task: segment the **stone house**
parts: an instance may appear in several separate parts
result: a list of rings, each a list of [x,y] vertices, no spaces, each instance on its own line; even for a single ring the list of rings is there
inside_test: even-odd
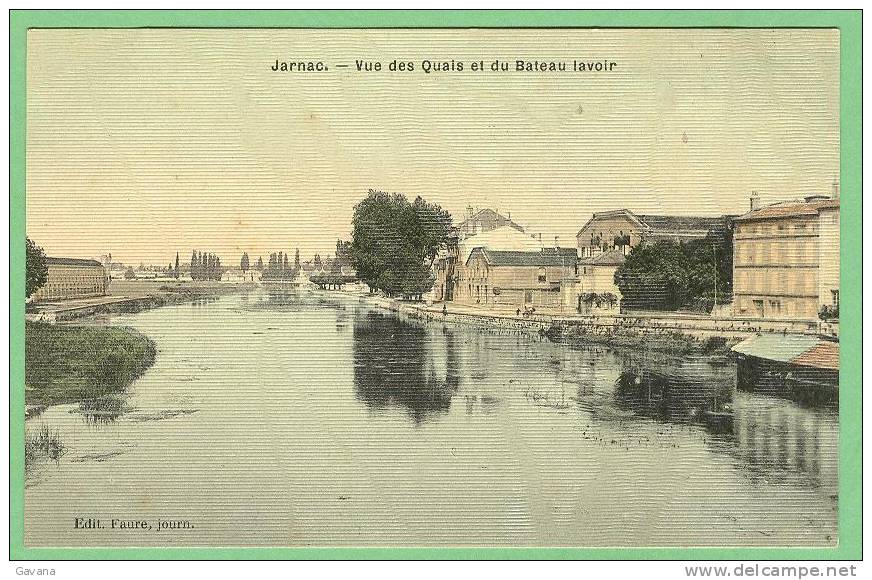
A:
[[[565,281],[563,289],[564,313],[580,313],[584,314],[611,313],[619,311],[621,293],[614,280],[615,271],[625,262],[624,252],[619,248],[613,248],[605,252],[578,261],[577,275]]]
[[[538,251],[542,247],[540,242],[517,228],[510,225],[504,225],[494,229],[461,239],[457,236],[450,241],[447,248],[437,259],[434,264],[435,282],[431,298],[436,301],[452,301],[454,297],[454,289],[470,255],[474,248],[481,247],[496,250]]]
[[[533,251],[505,250],[494,250],[476,246],[471,252],[463,270],[459,272],[453,299],[458,303],[507,310],[523,310],[533,308],[553,311],[562,309],[561,287],[564,280],[574,277],[577,259],[576,248],[546,248]]]

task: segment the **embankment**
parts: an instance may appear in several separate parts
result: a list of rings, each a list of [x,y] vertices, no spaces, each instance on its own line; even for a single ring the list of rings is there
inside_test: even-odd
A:
[[[615,347],[655,351],[676,355],[690,354],[727,355],[732,346],[758,333],[803,334],[814,332],[814,325],[806,321],[756,321],[752,324],[748,320],[664,313],[593,316],[567,316],[538,313],[532,316],[518,316],[512,313],[477,311],[448,303],[444,312],[441,305],[426,306],[422,303],[409,303],[372,295],[360,295],[360,301],[372,306],[397,312],[424,321],[434,321],[499,329],[540,332],[554,341],[570,343],[595,343]]]

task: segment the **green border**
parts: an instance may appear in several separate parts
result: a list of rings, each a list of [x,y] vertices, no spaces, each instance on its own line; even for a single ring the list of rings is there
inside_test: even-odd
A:
[[[10,559],[63,559],[543,559],[642,560],[646,559],[803,560],[856,560],[862,558],[862,475],[861,274],[862,270],[861,165],[862,12],[858,10],[832,11],[642,11],[370,11],[134,11],[12,10],[10,18]],[[26,30],[33,27],[62,28],[197,27],[397,28],[404,27],[687,27],[835,27],[841,30],[840,96],[841,140],[841,284],[842,316],[840,415],[839,546],[835,548],[434,548],[91,548],[26,548],[23,543],[23,506],[24,484],[23,455],[24,421],[23,415],[24,379],[25,131]]]

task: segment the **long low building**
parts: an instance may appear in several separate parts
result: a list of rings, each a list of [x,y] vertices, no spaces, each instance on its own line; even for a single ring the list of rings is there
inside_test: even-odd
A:
[[[575,275],[577,258],[576,248],[546,248],[535,251],[497,250],[478,247],[472,250],[464,268],[459,273],[455,288],[454,301],[463,304],[515,309],[542,308],[550,310],[562,308],[561,285],[563,280]]]
[[[60,300],[91,297],[107,295],[109,291],[109,278],[105,267],[98,260],[83,259],[46,257],[48,271],[46,283],[35,292],[31,297],[33,301]]]

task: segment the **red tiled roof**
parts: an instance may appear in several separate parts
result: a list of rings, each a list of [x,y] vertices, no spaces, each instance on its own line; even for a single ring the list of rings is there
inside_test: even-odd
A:
[[[830,209],[839,208],[840,204],[840,199],[826,199],[822,200],[809,202],[788,202],[767,206],[747,213],[734,219],[737,221],[768,219],[797,216],[811,216],[815,215],[822,209]]]
[[[790,361],[794,364],[834,370],[839,370],[839,344],[834,342],[824,341],[820,341],[813,347]]]

